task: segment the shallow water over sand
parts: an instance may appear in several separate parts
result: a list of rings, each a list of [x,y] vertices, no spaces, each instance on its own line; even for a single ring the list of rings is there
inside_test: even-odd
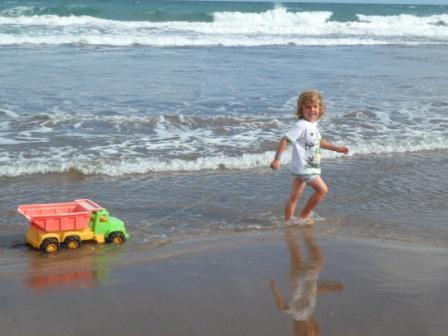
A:
[[[283,205],[289,191],[291,178],[286,168],[274,173],[267,168],[248,171],[231,171],[227,170],[196,173],[161,174],[129,176],[118,178],[71,175],[48,175],[39,177],[3,178],[0,199],[2,206],[0,221],[2,232],[0,239],[1,265],[11,264],[20,259],[23,254],[34,253],[23,246],[27,224],[26,219],[14,211],[19,204],[61,202],[81,198],[90,198],[108,209],[112,215],[126,221],[131,237],[124,248],[126,253],[135,254],[140,250],[183,239],[218,235],[223,233],[254,232],[276,229],[284,225],[282,218]],[[330,189],[328,196],[315,211],[325,219],[316,223],[316,233],[321,236],[357,237],[368,239],[383,239],[409,242],[416,245],[439,246],[448,246],[447,207],[445,192],[448,188],[444,170],[447,163],[446,152],[435,153],[345,158],[336,160],[325,160],[323,175]],[[308,197],[309,189],[304,197]],[[303,206],[303,198],[299,205]]]

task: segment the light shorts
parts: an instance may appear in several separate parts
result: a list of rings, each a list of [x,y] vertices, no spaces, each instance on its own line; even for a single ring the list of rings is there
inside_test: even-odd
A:
[[[310,183],[315,177],[320,176],[319,174],[294,174],[292,175],[300,179],[306,183]]]

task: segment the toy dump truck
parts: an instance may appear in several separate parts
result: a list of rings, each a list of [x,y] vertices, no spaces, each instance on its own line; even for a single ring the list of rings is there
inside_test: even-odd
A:
[[[109,243],[122,244],[129,236],[122,221],[109,215],[108,211],[94,202],[88,199],[80,199],[72,202],[61,203],[41,204],[22,205],[18,207],[18,212],[22,214],[29,220],[30,224],[26,237],[27,242],[32,246],[46,253],[56,252],[62,246],[71,249],[75,249],[81,246],[82,241],[92,240],[98,243]]]

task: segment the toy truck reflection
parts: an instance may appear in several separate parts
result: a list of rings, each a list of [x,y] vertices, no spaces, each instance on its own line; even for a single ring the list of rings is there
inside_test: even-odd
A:
[[[100,243],[110,243],[121,244],[130,237],[125,228],[124,222],[119,219],[110,216],[108,211],[91,200],[85,199],[80,199],[72,202],[60,203],[22,205],[18,207],[18,212],[22,214],[29,220],[30,224],[26,237],[27,242],[32,246],[46,253],[56,252],[61,246],[70,249],[75,249],[81,247],[81,242],[91,240]]]

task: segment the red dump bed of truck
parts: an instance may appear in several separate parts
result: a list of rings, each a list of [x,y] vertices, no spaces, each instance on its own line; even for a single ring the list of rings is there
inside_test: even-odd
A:
[[[72,202],[58,203],[22,205],[18,207],[18,212],[24,215],[29,220],[31,225],[43,231],[49,232],[86,229],[89,225],[89,220],[92,213],[103,208],[91,200],[85,199],[80,199]]]

